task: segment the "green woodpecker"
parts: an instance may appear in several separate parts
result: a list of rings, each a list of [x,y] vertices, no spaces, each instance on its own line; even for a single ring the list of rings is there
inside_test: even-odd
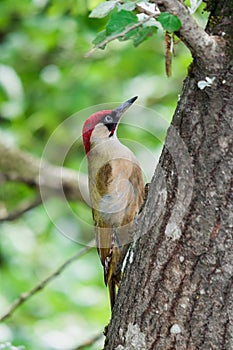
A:
[[[104,110],[91,115],[84,124],[83,129],[83,141],[88,161],[88,175],[90,196],[95,227],[96,242],[99,256],[104,269],[104,278],[105,284],[109,287],[111,307],[112,309],[114,304],[116,295],[116,288],[119,284],[121,277],[121,272],[123,261],[126,255],[129,245],[132,240],[133,227],[135,217],[139,212],[144,200],[144,186],[142,172],[136,158],[132,152],[120,142],[116,135],[117,127],[122,115],[133,103],[138,97],[133,97],[114,110]]]

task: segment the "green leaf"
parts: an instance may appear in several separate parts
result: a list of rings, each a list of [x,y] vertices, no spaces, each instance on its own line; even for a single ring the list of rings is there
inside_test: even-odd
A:
[[[167,12],[162,12],[157,19],[157,21],[161,23],[161,24],[164,29],[165,30],[169,32],[173,32],[179,30],[181,26],[181,22],[179,18],[175,15],[173,15]]]
[[[92,42],[94,45],[98,45],[105,40],[107,35],[106,34],[106,30],[102,30],[104,31],[99,32],[95,38]],[[101,48],[104,48],[105,44],[104,46]]]
[[[138,20],[137,16],[130,12],[131,11],[122,10],[118,12],[114,12],[111,16],[109,21],[106,27],[106,31],[107,35],[110,35],[119,33],[123,31],[127,26],[132,25],[138,22]]]
[[[119,38],[120,41],[124,41],[132,39],[135,47],[139,46],[142,42],[149,38],[149,36],[153,35],[157,31],[157,27],[153,26],[151,26],[141,27],[143,26],[136,28],[127,33],[124,37]]]
[[[133,40],[134,42],[134,46],[136,47],[138,46],[150,36],[157,32],[157,27],[153,26],[146,26],[148,27],[144,27],[140,28],[135,37]]]
[[[93,9],[89,16],[91,18],[102,18],[106,16],[109,12],[113,10],[116,4],[116,1],[106,1],[97,5],[97,7]]]
[[[120,41],[124,41],[132,39],[134,39],[134,36],[135,38],[139,30],[139,26],[138,28],[133,29],[127,33],[124,37],[119,38]]]

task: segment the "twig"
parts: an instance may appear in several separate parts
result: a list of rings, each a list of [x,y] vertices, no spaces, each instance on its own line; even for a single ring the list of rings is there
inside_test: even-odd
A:
[[[100,334],[99,334],[92,338],[88,340],[82,344],[78,346],[74,349],[72,350],[81,350],[86,348],[86,347],[91,345],[98,341],[103,335],[101,332]]]
[[[191,15],[189,11],[185,5],[181,1],[173,0],[152,0],[150,1],[158,5],[161,10],[166,11],[174,15],[178,16],[182,24],[182,26],[177,34],[190,50],[194,56],[192,57],[197,57],[204,61],[209,65],[211,59],[216,60],[216,54],[220,53],[220,49],[217,44],[216,40],[205,32],[205,30],[200,27]]]
[[[24,201],[20,203],[18,207],[11,212],[4,214],[3,213],[2,216],[0,212],[0,223],[2,221],[10,221],[14,220],[26,212],[36,207],[41,204],[42,200],[40,196],[37,196],[34,200],[30,201]]]
[[[92,56],[95,51],[100,48],[104,46],[110,42],[116,39],[123,37],[128,33],[133,30],[139,27],[143,24],[147,22],[152,18],[155,18],[156,14],[152,14],[150,15],[141,21],[134,24],[125,28],[122,32],[109,36],[104,40],[102,42],[95,46],[88,52],[85,55],[86,58]]]
[[[0,322],[4,321],[12,315],[18,307],[24,303],[31,297],[35,294],[43,289],[56,277],[61,274],[65,268],[71,264],[72,262],[81,257],[91,250],[93,245],[94,241],[90,241],[88,246],[85,247],[63,263],[60,267],[55,270],[55,271],[33,288],[27,292],[21,294],[18,299],[16,299],[10,307],[8,311],[0,317]]]

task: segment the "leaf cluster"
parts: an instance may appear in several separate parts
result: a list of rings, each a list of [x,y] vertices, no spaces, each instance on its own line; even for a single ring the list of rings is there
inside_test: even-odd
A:
[[[155,18],[160,23],[165,31],[172,32],[179,30],[181,23],[178,17],[169,13],[165,12],[158,15],[145,15],[143,20],[139,19],[137,13],[136,2],[126,1],[122,4],[117,1],[104,1],[97,5],[97,7],[93,9],[90,15],[91,18],[102,18],[108,16],[110,17],[106,24],[105,29],[100,32],[93,41],[93,44],[103,49],[106,43],[116,38],[122,41],[132,40],[135,47],[139,46],[143,42],[157,32],[158,26],[156,23]]]

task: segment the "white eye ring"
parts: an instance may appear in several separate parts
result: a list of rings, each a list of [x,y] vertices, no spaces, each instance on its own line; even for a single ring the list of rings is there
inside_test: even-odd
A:
[[[113,121],[113,119],[111,115],[106,115],[104,121],[108,123],[112,123]]]

